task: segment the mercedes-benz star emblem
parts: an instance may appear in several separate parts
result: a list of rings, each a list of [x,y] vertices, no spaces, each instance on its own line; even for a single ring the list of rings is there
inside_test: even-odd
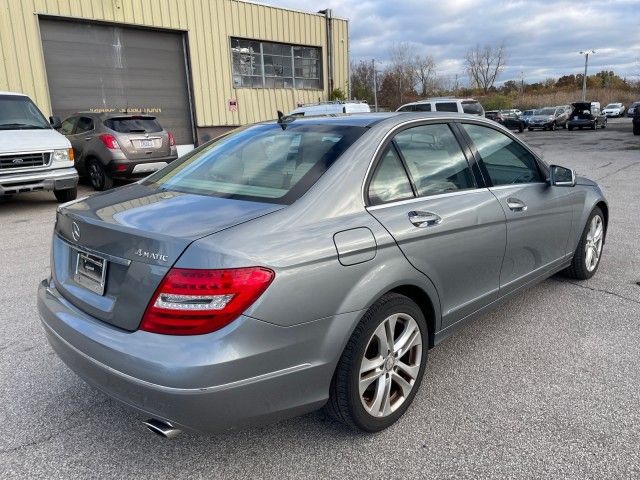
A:
[[[76,242],[79,241],[80,237],[80,230],[79,225],[75,222],[73,222],[72,225],[72,236],[73,238]]]

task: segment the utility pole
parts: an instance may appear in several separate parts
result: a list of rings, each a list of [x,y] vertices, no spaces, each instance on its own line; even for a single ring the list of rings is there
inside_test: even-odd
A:
[[[375,112],[378,112],[377,87],[377,78],[376,80],[377,75],[376,74],[375,59],[372,59],[373,80],[373,84],[374,104]]]
[[[589,50],[585,51],[580,51],[579,54],[585,56],[585,64],[583,80],[582,95],[582,102],[586,101],[586,93],[587,77],[587,73],[588,59],[590,54],[596,54],[595,50]]]

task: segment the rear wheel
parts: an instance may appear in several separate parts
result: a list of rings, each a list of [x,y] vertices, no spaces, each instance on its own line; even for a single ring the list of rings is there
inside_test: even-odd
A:
[[[592,130],[596,130],[597,124],[595,121],[593,124],[592,122],[591,128]]]
[[[56,199],[59,203],[63,203],[71,201],[77,199],[77,187],[73,187],[75,188],[60,190],[54,190],[54,194]]]
[[[556,131],[557,129],[557,125],[554,121],[554,124],[553,122],[550,128],[552,131]]]
[[[521,123],[518,128],[518,132],[521,133],[524,131],[524,127]]]
[[[567,123],[565,122],[562,126],[563,129],[567,129]]]
[[[528,131],[533,131],[533,128],[529,127],[528,126]]]
[[[569,131],[572,131],[573,129],[572,125],[571,127],[570,125],[568,128]]]
[[[640,123],[634,123],[633,128],[633,134],[636,135],[640,135]]]
[[[591,278],[596,272],[599,266],[604,241],[605,229],[604,217],[600,208],[596,207],[591,213],[585,227],[581,238],[573,257],[571,265],[563,271],[569,277],[580,280],[585,280]]]
[[[410,298],[397,294],[386,294],[371,306],[355,329],[340,359],[330,387],[330,398],[326,408],[329,414],[352,428],[370,432],[379,431],[390,426],[402,416],[413,400],[422,380],[427,358],[428,334],[426,321],[419,307]]]
[[[113,187],[113,180],[107,173],[102,163],[95,159],[90,159],[88,166],[88,172],[91,183],[95,190],[101,191],[109,189]]]

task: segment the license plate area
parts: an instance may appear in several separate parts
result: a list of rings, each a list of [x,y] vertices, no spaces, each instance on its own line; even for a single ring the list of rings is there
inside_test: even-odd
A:
[[[142,139],[137,141],[137,147],[142,149],[143,148],[153,148],[154,146],[154,141],[151,139]]]
[[[104,258],[82,251],[78,251],[77,255],[76,266],[74,277],[75,282],[91,291],[100,295],[104,295],[105,284],[107,269],[107,262]]]

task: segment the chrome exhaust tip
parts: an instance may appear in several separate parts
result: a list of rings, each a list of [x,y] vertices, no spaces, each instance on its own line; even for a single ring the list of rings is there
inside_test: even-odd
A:
[[[181,433],[181,430],[174,427],[168,422],[162,420],[156,419],[150,419],[143,422],[146,428],[152,432],[164,438],[170,439],[175,437]]]

